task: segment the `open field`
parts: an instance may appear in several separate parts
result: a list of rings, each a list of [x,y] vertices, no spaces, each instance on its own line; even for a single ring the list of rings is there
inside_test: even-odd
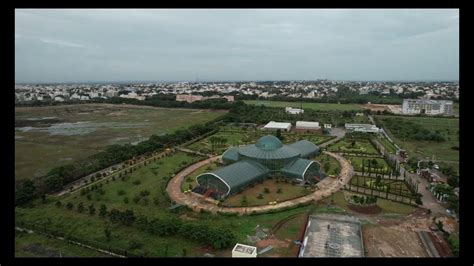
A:
[[[311,109],[319,111],[326,111],[337,110],[341,111],[360,110],[364,110],[357,104],[347,104],[325,103],[321,103],[303,102],[302,105],[303,109]],[[264,105],[270,107],[289,107],[300,108],[301,104],[300,102],[295,102],[273,101],[250,100],[246,100],[245,103],[253,105]]]
[[[374,154],[376,155],[379,154],[378,152],[369,140],[363,139],[356,139],[344,138],[339,141],[335,143],[328,147],[329,152],[330,151],[338,152],[353,153]],[[353,146],[352,144],[354,140],[355,141]]]
[[[105,146],[115,144],[137,143],[146,139],[153,134],[158,135],[171,132],[179,128],[184,128],[209,121],[225,113],[222,111],[198,110],[184,109],[172,109],[138,106],[102,104],[82,104],[78,105],[52,106],[48,107],[25,107],[15,108],[15,175],[18,180],[32,178],[43,175],[52,168],[68,162],[79,160],[102,150]]]
[[[422,127],[433,132],[437,132],[446,139],[442,142],[426,141],[421,141],[401,138],[399,132],[383,127],[394,141],[398,145],[403,149],[407,150],[409,156],[426,159],[425,158],[432,159],[433,154],[436,160],[459,161],[459,151],[451,148],[456,146],[459,147],[459,119],[451,118],[416,117],[398,116],[374,116],[377,120],[382,122],[386,120],[395,119],[399,119],[409,121],[421,126]]]
[[[89,249],[85,248],[56,239],[35,233],[30,234],[23,232],[15,231],[15,256],[18,257],[85,257],[110,257],[109,255]]]

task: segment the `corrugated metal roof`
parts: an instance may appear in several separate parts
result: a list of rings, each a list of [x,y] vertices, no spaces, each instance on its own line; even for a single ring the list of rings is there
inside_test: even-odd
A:
[[[320,148],[311,142],[306,140],[301,140],[299,141],[288,145],[288,146],[299,151],[301,157],[307,157],[318,152],[319,152]]]

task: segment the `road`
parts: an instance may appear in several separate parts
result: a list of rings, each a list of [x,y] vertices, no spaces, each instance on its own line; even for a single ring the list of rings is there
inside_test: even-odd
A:
[[[217,212],[230,213],[249,214],[253,212],[260,213],[267,212],[271,210],[276,210],[297,205],[303,203],[320,200],[329,196],[341,189],[346,184],[350,181],[354,172],[352,167],[348,160],[337,154],[325,151],[323,153],[335,158],[341,164],[341,170],[339,176],[336,178],[326,178],[320,181],[317,185],[319,189],[313,193],[305,196],[272,205],[268,205],[252,207],[221,207],[217,206],[217,202],[212,200],[203,200],[203,197],[192,193],[183,193],[181,190],[181,185],[185,177],[203,166],[220,159],[220,156],[210,158],[191,165],[175,175],[170,181],[166,189],[168,194],[173,201],[178,204],[185,205],[196,211],[203,209],[215,213]]]

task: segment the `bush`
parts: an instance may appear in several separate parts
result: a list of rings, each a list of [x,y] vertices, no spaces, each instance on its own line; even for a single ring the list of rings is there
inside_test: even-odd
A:
[[[66,208],[69,210],[71,210],[73,207],[73,203],[69,202],[66,204]]]
[[[278,194],[281,194],[283,192],[281,188],[278,188],[277,191]]]
[[[260,194],[256,197],[259,199],[263,199],[263,194]]]
[[[130,250],[140,249],[143,245],[144,244],[136,240],[132,240],[130,241],[129,242],[129,246],[128,246]]]
[[[128,197],[124,197],[123,201],[124,201],[125,204],[128,204],[129,202],[129,198]]]
[[[56,201],[55,206],[58,207],[58,208],[62,206],[62,205],[61,201]]]
[[[139,195],[135,195],[132,200],[134,200],[132,201],[136,204],[140,201],[141,197]]]
[[[121,196],[126,194],[126,192],[125,191],[121,189],[122,190],[118,190],[117,193],[117,195]]]
[[[139,180],[135,180],[135,182],[134,180],[132,184],[136,185],[140,185],[141,183],[141,181]]]
[[[270,191],[266,186],[263,191],[263,193],[267,193],[266,194],[270,193]]]

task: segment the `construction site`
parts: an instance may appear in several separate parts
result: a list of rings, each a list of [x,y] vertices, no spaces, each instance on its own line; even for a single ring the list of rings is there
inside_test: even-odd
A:
[[[322,214],[317,215],[311,215],[307,224],[303,242],[302,242],[298,258],[299,257],[364,257],[364,251],[361,227],[360,221],[356,218],[344,215]]]

